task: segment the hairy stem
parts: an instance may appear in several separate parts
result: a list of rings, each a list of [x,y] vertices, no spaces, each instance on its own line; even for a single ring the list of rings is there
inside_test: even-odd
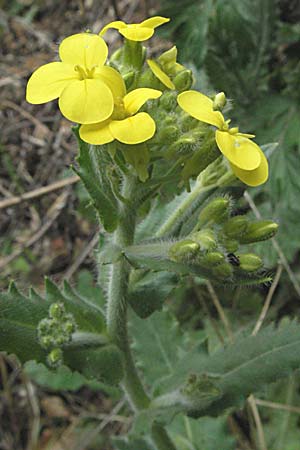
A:
[[[136,369],[131,352],[129,342],[127,327],[127,302],[126,300],[130,270],[130,266],[126,260],[122,260],[112,264],[108,294],[107,315],[107,325],[109,334],[115,344],[119,346],[124,355],[125,373],[123,383],[123,387],[134,410],[137,411],[143,409],[148,408],[150,400],[143,386]],[[126,177],[122,194],[129,202],[124,203],[120,203],[120,209],[121,217],[119,225],[114,235],[114,243],[122,247],[132,245],[134,241],[135,221],[135,212],[130,203],[134,197],[137,186],[135,178]],[[152,439],[158,450],[177,450],[174,446],[163,427],[154,423],[152,430]]]

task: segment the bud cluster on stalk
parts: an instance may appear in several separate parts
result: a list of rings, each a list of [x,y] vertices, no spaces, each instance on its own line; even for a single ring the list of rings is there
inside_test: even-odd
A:
[[[41,320],[38,325],[38,339],[41,346],[42,347],[49,352],[47,356],[47,362],[52,367],[57,367],[63,362],[63,353],[61,348],[72,341],[72,335],[76,330],[76,323],[72,314],[66,312],[64,305],[61,303],[53,303],[49,309],[49,317]]]
[[[230,216],[232,207],[230,198],[226,197],[217,197],[201,210],[197,223],[193,231],[183,239],[174,243],[170,246],[168,255],[171,260],[180,263],[184,263],[202,267],[206,272],[210,278],[220,281],[234,281],[234,279],[246,275],[257,275],[263,266],[263,261],[259,256],[253,253],[247,253],[241,252],[241,246],[254,243],[268,239],[274,236],[279,226],[274,221],[266,220],[250,221],[246,216],[242,215]]]

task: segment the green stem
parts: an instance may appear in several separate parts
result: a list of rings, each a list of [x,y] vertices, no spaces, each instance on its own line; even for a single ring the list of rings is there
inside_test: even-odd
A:
[[[167,220],[160,228],[156,233],[156,237],[162,237],[166,235],[172,234],[172,231],[181,223],[182,223],[187,214],[191,209],[194,203],[198,205],[201,199],[201,202],[205,200],[218,185],[211,185],[203,187],[198,181],[191,192],[186,196],[173,213]]]
[[[107,315],[107,324],[108,332],[113,341],[120,348],[123,353],[124,357],[125,374],[123,382],[123,387],[127,395],[132,406],[135,411],[148,408],[150,400],[142,384],[135,367],[130,348],[127,329],[127,304],[126,299],[130,269],[128,262],[124,259],[112,264],[108,294]],[[130,205],[136,193],[136,178],[126,177],[122,194],[128,201],[128,203],[120,203],[120,223],[114,235],[114,243],[122,247],[131,245],[134,241],[135,221],[135,209]],[[155,423],[152,428],[152,439],[158,450],[177,450],[174,446],[163,427]]]

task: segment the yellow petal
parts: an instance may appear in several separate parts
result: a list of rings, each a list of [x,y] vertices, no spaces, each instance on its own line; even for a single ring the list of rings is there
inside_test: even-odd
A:
[[[108,54],[108,49],[106,43],[99,35],[85,32],[87,33],[81,33],[70,36],[63,40],[59,48],[59,54],[62,61],[70,64],[83,66],[90,69],[94,66],[98,65],[102,66],[105,62]]]
[[[99,79],[86,79],[84,80],[77,80],[72,82],[64,89],[59,99],[59,106],[62,113],[65,117],[74,122],[85,124],[97,123],[106,119],[113,113],[113,96],[109,88]]]
[[[216,126],[217,128],[221,128],[225,121],[223,115],[218,111],[213,111],[213,101],[203,94],[197,91],[190,90],[183,92],[178,95],[177,100],[179,105],[182,109],[193,117],[203,122]]]
[[[78,79],[78,74],[71,65],[60,62],[53,62],[48,64],[47,64],[40,67],[32,74],[28,81],[26,93],[26,99],[29,103],[36,104],[44,103],[58,98],[66,86],[71,82]]]
[[[126,112],[130,114],[131,115],[135,114],[147,100],[159,98],[162,94],[162,92],[161,91],[149,88],[139,88],[134,90],[127,94],[124,98],[124,105]]]
[[[161,16],[156,16],[145,20],[139,24],[140,26],[154,29],[155,28],[161,25],[170,21],[170,18],[166,18]]]
[[[127,27],[126,23],[122,21],[114,21],[110,23],[103,27],[99,34],[101,37],[108,29],[113,28],[119,30],[122,28],[123,28]]]
[[[175,89],[175,85],[174,84],[166,73],[163,72],[163,71],[155,61],[151,60],[147,60],[147,63],[149,66],[154,75],[167,87],[174,90]]]
[[[112,93],[115,99],[123,98],[126,93],[126,89],[124,81],[122,77],[119,72],[111,67],[105,66],[96,69],[94,77],[98,78],[104,82],[108,86]]]
[[[113,136],[119,141],[126,144],[136,144],[144,142],[151,138],[155,134],[156,126],[154,121],[149,114],[143,112],[137,114],[134,116],[118,121],[111,121],[109,125],[110,130]]]
[[[120,29],[119,31],[126,39],[134,41],[144,41],[150,38],[154,34],[154,30],[153,28],[141,27],[137,24],[131,24],[124,28]]]
[[[114,139],[110,131],[109,126],[110,119],[109,119],[99,123],[82,125],[80,128],[79,133],[82,140],[91,144],[96,145],[103,145],[107,143],[112,142]]]
[[[254,169],[255,170],[249,171],[243,170],[237,167],[232,164],[230,164],[233,172],[241,181],[250,186],[258,186],[266,182],[268,178],[268,163],[266,158],[260,148],[261,156],[261,162],[258,168]]]
[[[232,135],[226,131],[222,131],[216,130],[216,141],[219,148],[226,158],[233,164],[241,169],[246,170],[252,170],[257,169],[261,162],[261,153],[260,149],[257,144],[246,138],[236,135]]]

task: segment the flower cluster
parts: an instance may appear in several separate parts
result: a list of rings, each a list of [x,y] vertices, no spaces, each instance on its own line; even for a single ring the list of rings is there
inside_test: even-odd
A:
[[[73,35],[63,40],[59,47],[59,61],[43,65],[34,72],[28,82],[26,99],[33,104],[40,104],[56,99],[63,115],[68,119],[81,125],[79,133],[81,139],[89,144],[102,145],[115,141],[127,145],[137,145],[148,141],[155,135],[158,124],[156,119],[147,106],[149,100],[155,101],[161,96],[169,91],[178,97],[172,113],[182,115],[183,111],[193,118],[215,127],[215,140],[217,147],[228,161],[234,174],[247,185],[256,186],[265,182],[268,177],[268,163],[260,147],[251,140],[255,135],[240,133],[237,127],[229,128],[229,120],[225,120],[221,110],[226,100],[223,93],[217,94],[214,100],[197,91],[189,90],[193,81],[192,72],[177,62],[177,48],[173,47],[155,59],[146,59],[146,51],[141,43],[152,36],[156,27],[168,22],[168,18],[156,16],[137,24],[127,24],[122,21],[114,21],[105,26],[98,35],[88,32]],[[102,36],[111,28],[116,29],[125,39],[125,45],[108,60],[108,48]],[[192,158],[188,166],[183,162],[185,173],[196,175],[189,167],[195,162]],[[176,146],[181,145],[182,137],[177,137]],[[167,142],[168,148],[174,148],[174,142]],[[153,104],[157,110],[162,103]],[[208,158],[207,165],[212,161]]]

